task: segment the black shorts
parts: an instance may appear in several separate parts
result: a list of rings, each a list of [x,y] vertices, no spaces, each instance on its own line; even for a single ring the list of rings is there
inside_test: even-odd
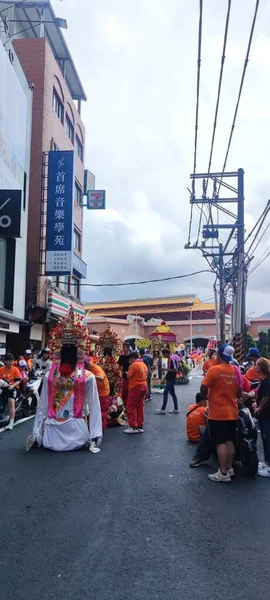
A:
[[[12,399],[16,400],[19,397],[20,391],[18,388],[13,388],[15,389],[10,390],[7,388],[2,388],[4,392],[5,399]]]
[[[208,420],[210,435],[212,443],[216,446],[224,443],[228,441],[232,441],[235,445],[236,443],[237,427],[238,421],[236,420],[221,421],[213,420]]]

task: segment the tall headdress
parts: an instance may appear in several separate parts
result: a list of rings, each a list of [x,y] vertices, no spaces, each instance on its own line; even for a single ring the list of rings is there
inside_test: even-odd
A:
[[[90,353],[91,343],[88,328],[83,323],[83,317],[75,313],[73,307],[71,306],[66,317],[63,317],[59,324],[50,332],[49,347],[52,353],[54,360],[58,360],[60,357],[60,352],[63,345],[72,344],[77,347],[77,352],[78,360],[81,361]]]
[[[119,356],[121,353],[122,343],[115,332],[114,332],[110,326],[109,324],[104,331],[100,334],[99,342],[99,346],[103,354],[104,349],[107,347],[112,349],[112,354],[115,356]]]

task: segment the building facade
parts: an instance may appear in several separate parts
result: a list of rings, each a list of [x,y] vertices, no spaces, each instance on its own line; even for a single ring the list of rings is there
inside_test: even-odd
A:
[[[194,296],[173,297],[117,301],[102,303],[85,303],[88,325],[99,333],[105,328],[106,324],[110,324],[122,340],[131,340],[135,338],[145,338],[149,339],[156,327],[161,321],[165,321],[176,335],[177,343],[184,343],[188,345],[192,342],[194,346],[206,346],[210,338],[216,339],[216,316],[214,303],[204,303]],[[226,336],[229,340],[231,321],[229,313],[226,317]]]
[[[25,278],[27,254],[27,236],[29,205],[29,182],[32,108],[32,92],[15,51],[7,47],[8,35],[8,28],[4,13],[0,14],[0,355],[3,356],[6,352],[14,349],[18,343],[20,330],[25,318]],[[18,219],[18,233],[15,238],[7,226],[11,221],[11,228],[15,222],[14,218]],[[18,205],[14,191],[18,194]]]
[[[39,0],[32,2],[12,2],[9,11],[9,26],[12,45],[19,59],[33,93],[33,100],[29,200],[26,283],[26,311],[25,316],[31,326],[22,328],[21,337],[26,339],[23,344],[32,343],[37,347],[46,342],[48,332],[71,305],[81,314],[85,314],[80,299],[80,280],[86,277],[86,265],[82,258],[85,131],[81,116],[81,103],[87,99],[61,30],[62,23],[56,18],[50,3]],[[45,273],[48,175],[49,152],[74,151],[73,256],[73,266],[70,275],[57,275],[48,277]]]

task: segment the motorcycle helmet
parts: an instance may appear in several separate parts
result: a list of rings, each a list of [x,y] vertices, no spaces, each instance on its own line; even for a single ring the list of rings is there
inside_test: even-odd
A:
[[[27,364],[25,360],[20,360],[18,363],[19,367],[23,368],[21,369],[25,369],[27,368]]]

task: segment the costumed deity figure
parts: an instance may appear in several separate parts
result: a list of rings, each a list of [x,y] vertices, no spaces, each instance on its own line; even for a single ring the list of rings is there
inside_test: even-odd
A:
[[[108,324],[104,331],[100,334],[99,345],[99,349],[102,356],[99,364],[105,372],[110,385],[110,395],[111,403],[108,412],[108,424],[115,424],[124,425],[126,424],[125,417],[125,412],[122,397],[122,371],[120,365],[118,364],[118,360],[122,347],[122,342]]]
[[[27,439],[26,450],[29,451],[35,444],[56,451],[68,451],[75,450],[86,445],[93,452],[100,452],[98,447],[102,438],[102,423],[99,397],[95,377],[90,372],[85,371],[84,360],[89,353],[90,343],[88,328],[83,325],[83,318],[75,314],[71,306],[68,314],[51,332],[49,345],[53,361],[50,371],[46,374],[34,423],[33,434]]]

